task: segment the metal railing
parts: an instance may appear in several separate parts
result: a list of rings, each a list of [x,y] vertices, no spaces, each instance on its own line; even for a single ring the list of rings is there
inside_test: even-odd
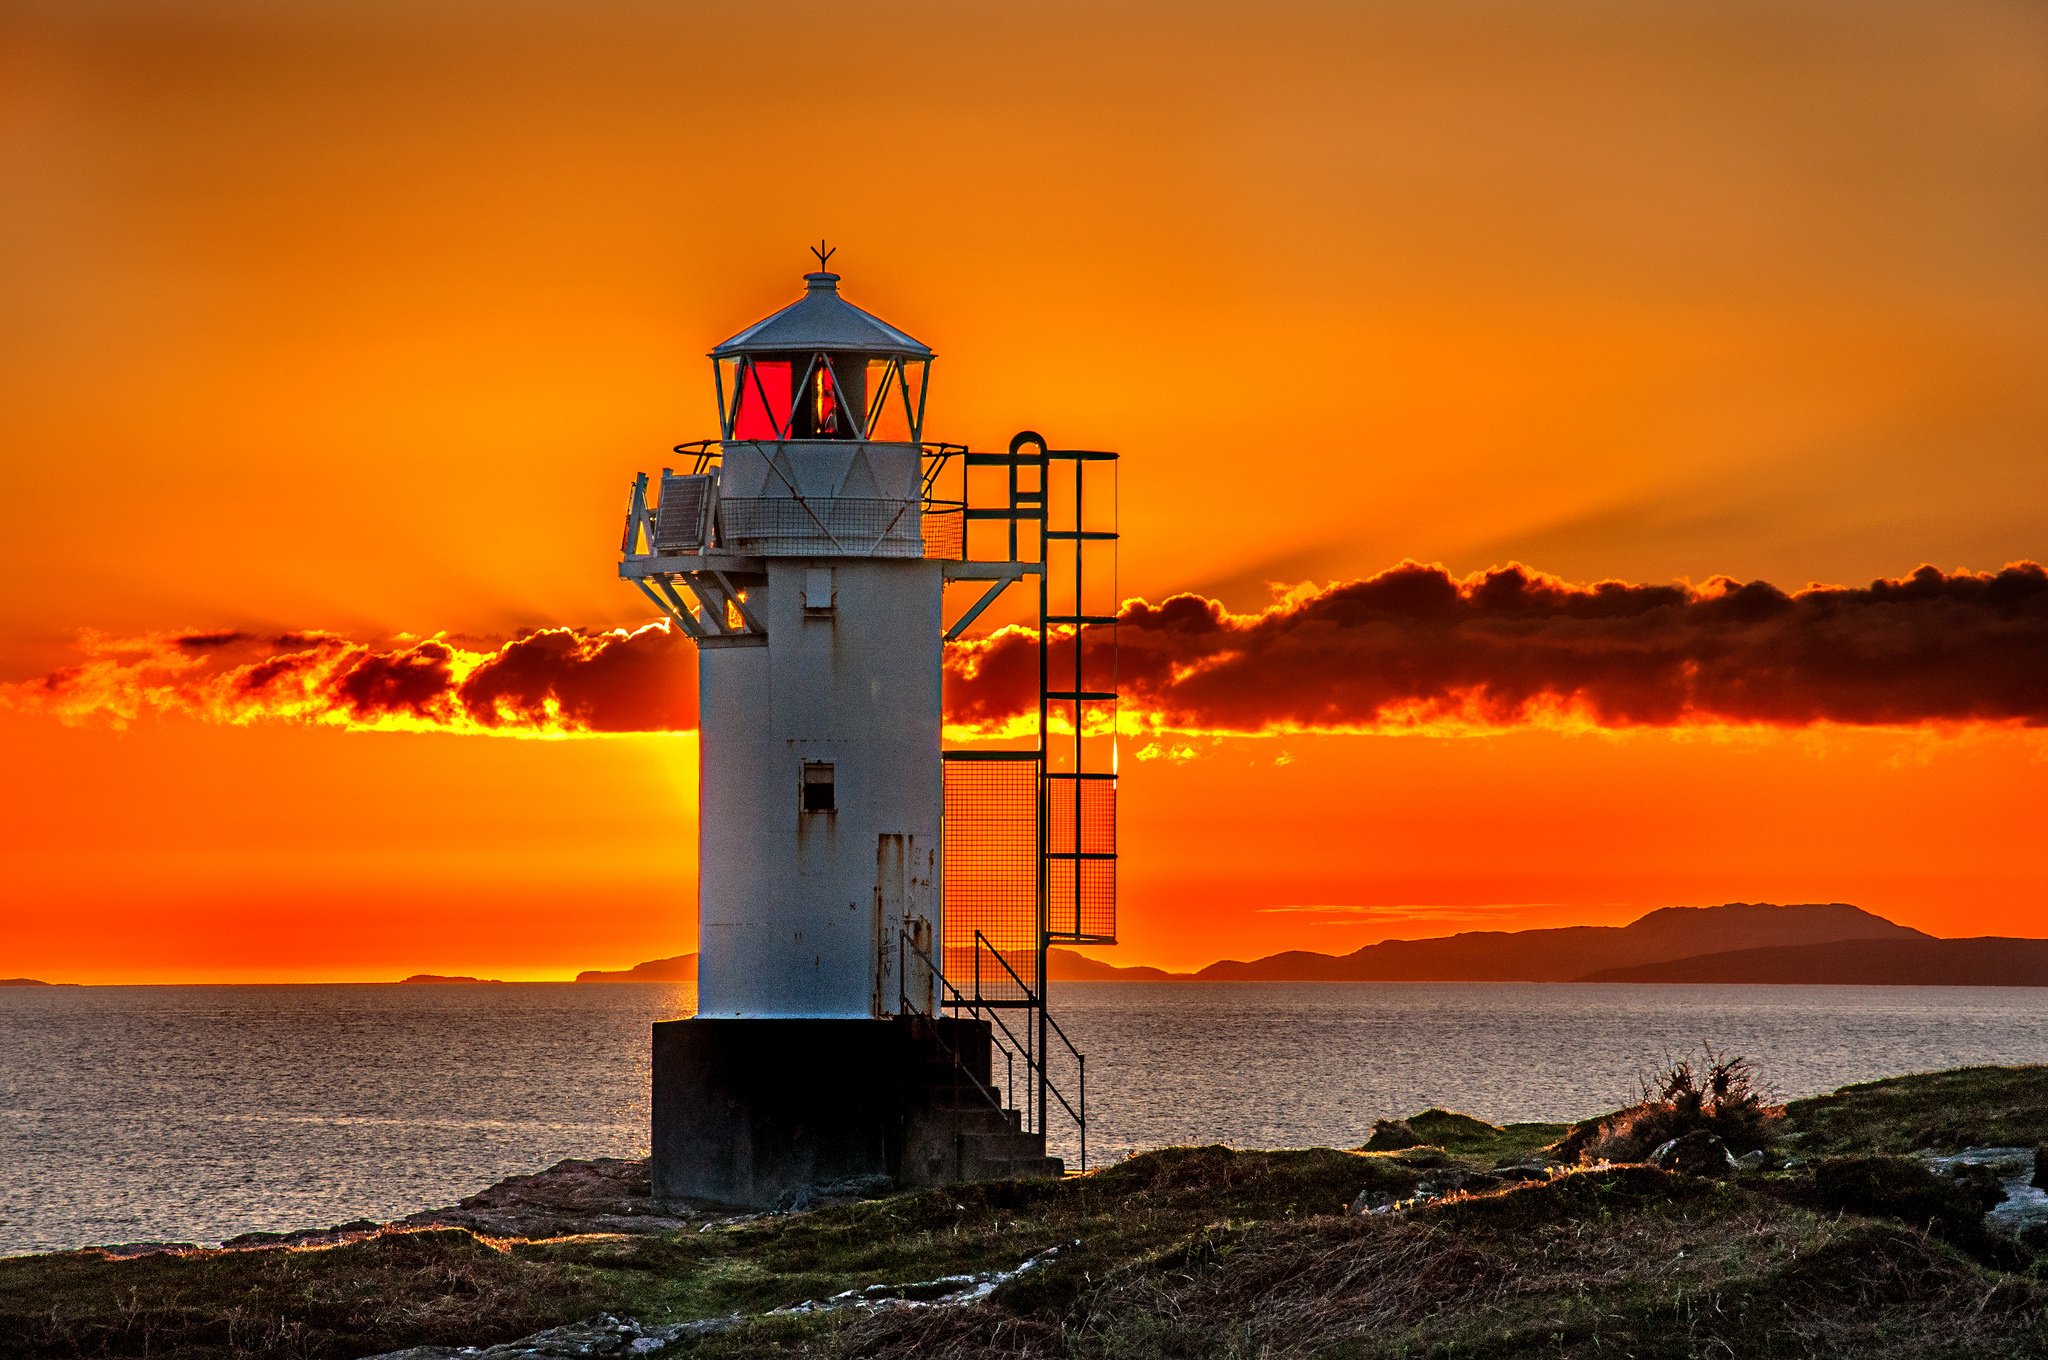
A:
[[[928,952],[911,939],[908,930],[901,930],[898,936],[898,979],[905,977],[906,951],[924,963],[939,986],[936,1009],[965,1004],[965,999],[944,975]],[[961,1055],[935,1029],[934,1036],[939,1045],[953,1060],[960,1073],[966,1077],[980,1095],[999,1111],[1006,1109],[999,1097],[972,1072]],[[1003,1050],[1006,1058],[1006,1083],[1004,1090],[1014,1096],[1014,1065],[1008,1050]],[[921,1014],[912,1007],[908,996],[901,994],[899,981],[900,1007],[905,1014]],[[992,1038],[992,1047],[1001,1048]]]
[[[966,451],[962,445],[919,444],[923,466],[916,495],[894,498],[785,495],[765,497],[720,497],[716,484],[727,441],[705,440],[675,446],[674,452],[692,461],[681,478],[663,468],[660,500],[650,496],[647,475],[637,478],[630,497],[622,543],[622,556],[694,555],[717,548],[745,555],[834,555],[961,560],[966,556],[968,511],[964,500],[938,495],[941,473]],[[704,499],[665,516],[667,492],[690,483],[703,488]],[[700,503],[711,513],[699,515]]]
[[[1016,1110],[1015,1059],[1022,1056],[1028,1077],[1036,1077],[1076,1126],[1080,1171],[1087,1171],[1086,1057],[1048,1014],[1042,1017],[1050,1033],[1056,1035],[1077,1066],[1076,1105],[1051,1081],[1044,1054],[1037,1052],[1028,1035],[1020,1040],[1001,1014],[1005,1008],[982,998],[980,953],[985,946],[1016,987],[1029,994],[1029,989],[997,948],[977,929],[974,962],[975,994],[965,995],[945,975],[930,953],[910,939],[907,931],[899,933],[898,979],[905,976],[906,949],[927,967],[938,984],[936,1006],[961,1011],[991,1024],[991,1050],[1003,1053],[1006,1064],[1005,1092],[1013,1103],[1006,1107],[966,1066],[960,1055],[940,1038],[939,1043],[983,1096],[999,1109]],[[1042,1118],[1033,1132],[1045,1135]],[[1027,1117],[1031,1107],[1027,1099],[1022,1108]]]
[[[733,440],[707,439],[678,444],[672,449],[675,453],[693,460],[692,473],[701,475],[721,463],[726,444],[741,444],[778,447],[787,443],[816,444],[863,445],[869,443],[902,445],[895,441],[867,440]],[[968,452],[967,446],[940,442],[922,442],[917,445],[924,461],[924,488],[927,495],[931,493],[939,471],[953,459]]]
[[[1028,1075],[1040,1077],[1041,1089],[1055,1098],[1077,1128],[1081,1169],[1087,1168],[1085,1057],[1052,1017],[1041,1000],[1037,1010],[1043,1031],[1058,1037],[1076,1064],[1078,1111],[1051,1079],[1047,1052],[1035,1052],[1029,1044],[1024,1047]],[[981,957],[984,946],[1009,979],[1012,985],[1030,995],[1030,990],[1003,954],[978,929],[975,933],[974,973],[975,999],[969,1005],[970,1013],[979,1019],[981,1010],[987,1010],[989,1017],[1015,1043],[1015,1037],[1001,1017],[1001,1008],[981,1002]],[[1046,1133],[1042,1112],[1038,1132]]]

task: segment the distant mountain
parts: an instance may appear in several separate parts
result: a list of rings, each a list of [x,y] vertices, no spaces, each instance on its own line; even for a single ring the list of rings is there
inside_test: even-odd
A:
[[[1090,958],[1071,950],[1053,948],[1048,951],[1048,979],[1054,981],[1147,981],[1190,980],[1195,975],[1184,973],[1173,973],[1151,966],[1118,966]]]
[[[1734,903],[1711,907],[1659,909],[1621,927],[1575,927],[1462,933],[1454,936],[1380,942],[1341,956],[1293,950],[1250,961],[1221,961],[1190,975],[1149,967],[1119,967],[1064,948],[1048,951],[1050,981],[1417,981],[1873,983],[1972,985],[2048,985],[2048,940],[1942,940],[1843,903],[1785,905]],[[577,974],[577,982],[688,982],[696,980],[698,955],[687,954],[615,971],[591,970]]]
[[[579,982],[694,982],[697,977],[698,954],[692,953],[665,959],[643,962],[627,970],[588,970],[579,973],[575,980]]]
[[[1957,939],[1866,939],[1736,950],[1650,964],[1600,970],[1581,979],[1588,982],[2020,986],[2048,986],[2048,940],[1984,937]]]
[[[53,984],[42,980],[26,978],[11,978],[7,979],[0,979],[0,987],[45,987],[59,985],[76,985],[74,984]]]
[[[502,985],[501,980],[480,978],[472,976],[457,975],[415,974],[400,980],[402,984],[459,984]]]
[[[1702,908],[1664,907],[1622,927],[1579,927],[1462,933],[1455,936],[1379,943],[1339,956],[1293,950],[1248,962],[1222,961],[1196,973],[1198,980],[1362,981],[1575,981],[1605,970],[1634,968],[1711,954],[1864,939],[1929,940],[1927,935],[1842,903],[1784,905],[1736,903]]]

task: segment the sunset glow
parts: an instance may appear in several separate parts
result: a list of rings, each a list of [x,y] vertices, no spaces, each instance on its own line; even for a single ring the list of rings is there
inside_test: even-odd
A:
[[[634,0],[584,9],[195,4],[173,26],[146,4],[15,6],[1,119],[14,214],[0,272],[6,600],[0,650],[2,973],[78,981],[388,979],[419,971],[552,979],[694,949],[696,656],[613,571],[628,483],[720,424],[709,347],[794,296],[824,233],[848,295],[936,348],[924,436],[999,450],[1018,428],[1121,453],[1121,945],[1100,958],[1168,967],[1465,930],[1624,921],[1668,903],[1847,901],[1939,935],[2048,934],[2048,312],[2048,12],[1991,4],[1771,7],[1730,26],[1681,12],[1546,14],[1508,5],[994,11],[690,10]],[[1034,702],[1036,638],[997,610],[948,657],[949,736],[999,736]],[[792,158],[739,154],[738,124],[763,146],[800,147],[834,125],[860,150],[825,195]],[[793,51],[836,53],[831,66],[764,99],[753,83]],[[824,381],[808,394],[817,422],[843,414]]]

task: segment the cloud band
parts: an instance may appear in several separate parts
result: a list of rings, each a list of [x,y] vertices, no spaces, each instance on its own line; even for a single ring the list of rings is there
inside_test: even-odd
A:
[[[1861,587],[1812,586],[1796,591],[1720,577],[1703,585],[1573,584],[1517,566],[1465,577],[1411,562],[1365,579],[1291,593],[1260,612],[1236,613],[1201,595],[1130,601],[1120,610],[1116,654],[1092,642],[1083,669],[1127,695],[1126,714],[1142,727],[1213,733],[1404,730],[1438,723],[1498,729],[1561,722],[1605,727],[2048,724],[2048,571],[2029,561],[1987,573],[1921,570]],[[551,736],[688,730],[696,724],[695,656],[689,642],[660,625],[604,633],[553,627],[502,640],[402,637],[372,644],[325,633],[258,634],[235,631],[82,639],[80,662],[39,679],[0,687],[0,703],[69,719],[127,721],[155,712],[233,723],[279,720],[368,728]],[[966,728],[999,728],[1036,707],[1037,635],[1013,627],[950,647],[945,657],[947,722]],[[1055,668],[1072,666],[1072,636],[1053,638]]]

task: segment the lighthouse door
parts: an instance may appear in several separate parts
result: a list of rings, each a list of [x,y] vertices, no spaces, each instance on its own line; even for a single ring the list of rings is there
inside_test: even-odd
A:
[[[873,927],[874,1015],[885,1016],[896,1010],[895,999],[901,984],[896,972],[902,967],[898,937],[903,928],[908,892],[908,836],[901,833],[878,834]]]
[[[931,1014],[933,981],[930,965],[925,962],[932,950],[931,922],[917,911],[911,867],[915,849],[913,835],[886,832],[878,836],[874,910],[874,1013],[879,1016],[902,1012]]]

